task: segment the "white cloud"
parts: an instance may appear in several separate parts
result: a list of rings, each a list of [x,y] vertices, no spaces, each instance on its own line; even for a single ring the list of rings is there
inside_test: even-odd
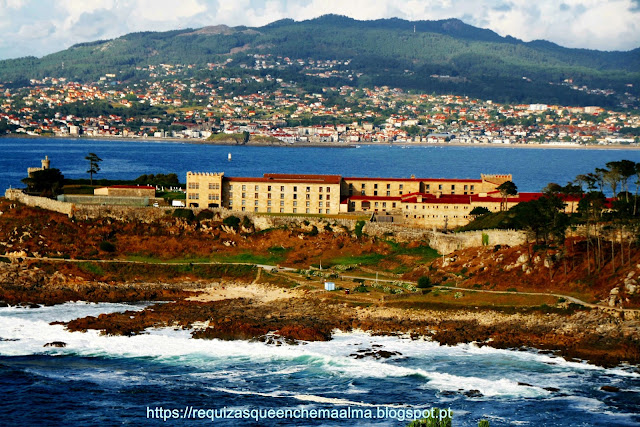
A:
[[[640,46],[640,2],[636,0],[407,0],[140,0],[10,0],[0,0],[0,58],[33,55],[39,56],[63,49],[75,43],[115,37],[135,31],[162,31],[180,28],[225,24],[231,26],[262,26],[279,19],[288,18],[303,20],[330,13],[340,14],[363,20],[395,17],[411,20],[428,20],[458,18],[471,25],[490,29],[504,36],[508,35],[525,40],[546,39],[564,46],[610,50],[628,50]]]

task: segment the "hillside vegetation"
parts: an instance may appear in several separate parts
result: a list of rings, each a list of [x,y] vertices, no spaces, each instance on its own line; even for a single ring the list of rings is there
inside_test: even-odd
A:
[[[299,22],[283,20],[258,28],[220,26],[162,32],[145,32],[129,34],[115,39],[78,44],[66,50],[39,58],[31,57],[0,61],[0,81],[9,87],[29,84],[29,78],[62,77],[80,81],[95,81],[107,71],[117,74],[119,82],[132,81],[149,77],[140,68],[152,64],[193,64],[195,73],[241,76],[246,74],[254,63],[253,53],[301,59],[351,61],[335,66],[337,70],[348,70],[347,74],[329,78],[319,78],[300,73],[301,66],[281,67],[259,71],[309,87],[351,85],[363,87],[382,85],[438,93],[455,93],[504,102],[542,102],[569,105],[591,105],[612,106],[616,104],[614,97],[574,90],[562,83],[566,79],[591,88],[609,89],[638,96],[640,89],[640,49],[627,52],[605,52],[581,49],[567,49],[546,41],[525,42],[511,37],[502,37],[489,30],[476,28],[454,19],[438,21],[408,21],[397,19],[362,21],[335,15],[328,15],[312,20]],[[233,59],[232,63],[221,71],[209,71],[206,64],[229,60]]]

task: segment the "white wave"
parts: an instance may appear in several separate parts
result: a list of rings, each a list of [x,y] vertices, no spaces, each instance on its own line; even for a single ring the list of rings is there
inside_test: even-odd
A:
[[[348,406],[375,407],[385,407],[402,408],[407,406],[405,405],[396,405],[372,404],[345,399],[307,394],[299,394],[283,391],[270,392],[270,393],[241,390],[214,387],[210,387],[207,389],[214,391],[230,394],[239,395],[247,395],[274,398],[292,398],[300,401],[325,404]]]
[[[442,391],[477,390],[487,397],[517,397],[538,398],[547,397],[551,394],[541,387],[552,386],[567,390],[567,386],[578,386],[579,378],[585,370],[598,371],[609,375],[638,376],[622,369],[604,369],[532,352],[509,351],[471,345],[441,346],[434,342],[395,337],[375,337],[363,332],[337,333],[331,342],[311,342],[306,345],[290,346],[275,346],[260,342],[208,340],[193,340],[188,330],[165,328],[148,330],[145,334],[130,337],[101,335],[98,331],[91,330],[85,333],[66,331],[62,325],[49,325],[50,321],[116,311],[140,308],[122,304],[97,304],[74,303],[43,309],[24,309],[12,307],[0,309],[0,337],[14,341],[0,341],[0,355],[10,356],[38,354],[66,354],[107,357],[152,357],[163,363],[189,365],[202,371],[195,377],[232,379],[231,373],[241,371],[234,381],[243,381],[249,377],[290,375],[310,369],[319,369],[329,374],[345,378],[372,378],[377,379],[411,377],[422,379],[422,388]],[[351,355],[360,350],[382,350],[401,352],[402,358],[376,360],[370,357],[356,359]],[[469,374],[462,374],[454,366],[462,360],[470,365]],[[557,365],[540,375],[539,368],[552,359]],[[66,348],[42,347],[52,341],[66,342]],[[534,383],[535,386],[519,385],[517,381]],[[523,363],[515,370],[511,365],[514,361]],[[577,378],[562,377],[568,373]],[[489,373],[490,366],[498,366]],[[505,366],[499,369],[499,361]]]

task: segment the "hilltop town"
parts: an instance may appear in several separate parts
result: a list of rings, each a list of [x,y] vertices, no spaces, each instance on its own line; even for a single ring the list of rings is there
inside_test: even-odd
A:
[[[350,60],[328,60],[296,59],[268,54],[252,54],[247,57],[254,65],[234,64],[232,57],[217,63],[209,63],[205,71],[192,64],[165,64],[136,67],[138,79],[125,82],[117,71],[107,72],[95,83],[79,83],[60,76],[32,79],[28,87],[16,88],[0,87],[0,134],[43,136],[80,137],[178,138],[193,141],[253,143],[258,142],[289,144],[431,143],[446,144],[511,144],[572,146],[591,145],[636,145],[640,140],[640,114],[634,111],[610,111],[597,106],[580,107],[542,104],[503,104],[464,96],[426,94],[384,86],[361,87],[347,84],[358,76],[350,68]],[[271,73],[295,66],[300,80],[307,77],[324,80],[331,84],[340,81],[340,86],[310,86],[274,77]],[[608,95],[606,91],[575,85],[568,79],[561,84],[576,91]],[[431,79],[447,81],[456,77],[432,74]]]

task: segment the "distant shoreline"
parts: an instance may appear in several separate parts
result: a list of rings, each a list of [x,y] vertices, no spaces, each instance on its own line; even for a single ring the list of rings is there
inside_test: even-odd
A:
[[[18,134],[1,135],[0,138],[33,139],[46,138],[68,140],[90,140],[107,141],[120,140],[144,142],[179,142],[187,144],[200,145],[241,146],[270,147],[282,147],[305,148],[309,147],[346,148],[357,148],[361,146],[416,147],[471,147],[494,148],[505,148],[548,149],[603,150],[640,150],[640,145],[624,145],[620,144],[604,145],[561,145],[539,144],[507,144],[475,143],[471,144],[463,143],[435,143],[413,142],[396,142],[392,143],[376,142],[361,142],[339,143],[334,142],[318,143],[299,142],[293,143],[255,142],[239,143],[235,141],[212,141],[196,139],[179,138],[135,137],[80,136],[76,137],[51,135],[41,136]]]

